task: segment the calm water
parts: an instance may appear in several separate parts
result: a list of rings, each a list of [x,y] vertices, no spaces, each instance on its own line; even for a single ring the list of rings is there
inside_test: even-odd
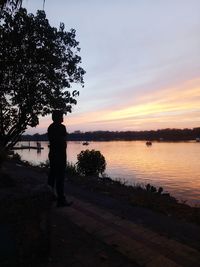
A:
[[[68,142],[67,154],[68,156],[68,161],[75,163],[77,160],[77,155],[81,150],[90,149],[100,150],[106,159],[107,165],[106,174],[113,178],[120,178],[125,180],[129,183],[151,183],[152,185],[164,187],[164,190],[170,192],[181,200],[188,200],[192,204],[200,204],[200,166],[199,162],[200,156],[200,143],[190,142],[170,143],[154,142],[151,147],[147,147],[143,141],[113,141],[111,142],[91,142],[87,147],[83,146],[81,142]],[[46,161],[48,157],[48,142],[42,142],[43,149],[40,154],[35,150],[21,150],[15,151],[22,156],[22,159],[27,160],[35,164]],[[35,143],[31,141],[31,145],[35,145]]]

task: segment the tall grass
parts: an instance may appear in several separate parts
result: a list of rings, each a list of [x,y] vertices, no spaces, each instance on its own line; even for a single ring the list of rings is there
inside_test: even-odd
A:
[[[67,160],[66,171],[67,175],[70,176],[78,176],[79,174],[79,172],[78,172],[76,164],[71,163],[73,162],[68,162]]]

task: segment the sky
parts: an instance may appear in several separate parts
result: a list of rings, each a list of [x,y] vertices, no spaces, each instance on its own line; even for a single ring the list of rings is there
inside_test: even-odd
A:
[[[60,22],[64,22],[67,31],[74,27],[76,31],[76,38],[80,43],[82,62],[81,66],[86,70],[84,89],[79,85],[74,85],[72,89],[81,90],[77,105],[73,107],[73,112],[65,117],[64,122],[69,133],[77,130],[84,131],[108,130],[112,131],[143,130],[153,130],[167,128],[187,128],[200,127],[200,0],[194,0],[79,0],[46,0],[44,8],[51,26],[59,27]],[[40,117],[40,124],[35,128],[28,129],[26,133],[45,133],[51,121],[51,117]],[[43,0],[24,0],[23,5],[30,12],[35,14],[38,9],[43,9]]]

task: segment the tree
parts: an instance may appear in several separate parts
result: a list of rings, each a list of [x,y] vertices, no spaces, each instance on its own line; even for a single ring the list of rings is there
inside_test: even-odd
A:
[[[0,0],[0,11],[1,11],[7,7],[9,7],[7,6],[14,8],[12,9],[16,9],[22,6],[22,4],[23,0]],[[43,0],[43,8],[44,10],[45,1],[46,0]]]
[[[8,6],[12,6],[13,8],[17,8],[21,6],[22,2],[22,0],[0,0],[0,10],[2,10],[6,7]],[[45,3],[45,0],[44,1]]]
[[[65,31],[65,25],[61,23],[59,29],[50,26],[44,11],[38,11],[36,15],[28,14],[25,8],[20,8],[18,12],[3,11],[1,15],[0,28],[0,130],[0,150],[8,149],[16,143],[21,134],[25,131],[28,126],[34,127],[39,123],[38,116],[40,115],[44,116],[52,112],[53,109],[62,109],[65,113],[70,112],[73,104],[76,104],[76,98],[80,91],[70,89],[74,83],[84,84],[83,78],[85,71],[80,67],[81,57],[77,54],[81,51],[75,38],[75,30],[72,29],[68,32]]]

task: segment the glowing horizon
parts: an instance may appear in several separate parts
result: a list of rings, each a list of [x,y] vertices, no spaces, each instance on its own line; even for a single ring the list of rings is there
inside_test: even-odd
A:
[[[65,120],[64,122],[70,132],[77,130],[85,131],[106,130],[153,130],[167,128],[191,128],[200,127],[200,79],[193,80],[173,88],[169,88],[162,90],[154,91],[154,95],[150,94],[141,95],[133,105],[109,108],[105,110],[101,110],[77,115],[75,113],[65,116]],[[41,123],[45,133],[45,130],[51,122],[50,116],[47,118],[41,118]],[[77,128],[78,125],[83,127]],[[83,128],[85,124],[87,128]],[[91,124],[91,128],[87,126]]]
[[[45,4],[46,14],[52,25],[58,26],[61,21],[65,23],[67,30],[74,27],[77,31],[77,39],[80,43],[83,66],[87,72],[85,78],[85,88],[81,89],[76,86],[72,87],[81,91],[77,106],[73,106],[73,113],[68,115],[65,119],[65,123],[69,132],[77,130],[85,131],[106,130],[153,130],[167,128],[189,128],[200,127],[200,37],[199,33],[200,25],[200,18],[199,14],[200,2],[196,0],[186,1],[171,0],[166,2],[159,2],[151,0],[147,2],[139,2],[124,0],[95,3],[89,0],[83,2],[70,0],[66,2],[61,0],[61,6],[48,0]],[[44,133],[51,122],[50,116],[41,119],[38,127],[27,130],[27,133]],[[42,6],[43,1],[37,0],[25,3],[28,11],[34,12]]]

